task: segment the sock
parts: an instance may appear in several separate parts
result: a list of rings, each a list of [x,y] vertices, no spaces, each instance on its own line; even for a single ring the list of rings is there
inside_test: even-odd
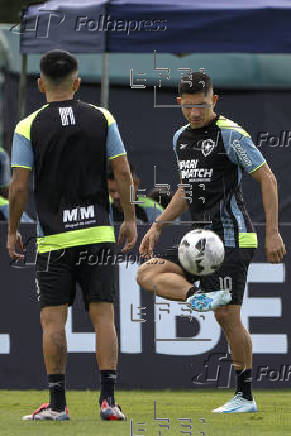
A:
[[[110,370],[112,369],[108,370],[102,370],[100,371],[101,377],[100,376],[101,382],[101,388],[99,400],[100,405],[105,398],[111,407],[115,404],[114,392],[116,380],[116,370]]]
[[[192,285],[189,289],[186,295],[186,299],[187,299],[195,294],[199,289],[200,288],[194,285]]]
[[[236,370],[237,380],[237,388],[236,393],[241,392],[242,392],[244,398],[251,401],[253,400],[252,391],[252,369],[248,369],[244,370]]]
[[[48,384],[50,396],[50,403],[49,403],[52,410],[60,412],[65,410],[66,404],[65,380],[65,374],[49,374],[48,377]]]
[[[201,289],[198,285],[197,287],[195,284],[191,286],[188,291],[186,295],[186,299],[187,299],[195,294],[196,292],[201,291]]]

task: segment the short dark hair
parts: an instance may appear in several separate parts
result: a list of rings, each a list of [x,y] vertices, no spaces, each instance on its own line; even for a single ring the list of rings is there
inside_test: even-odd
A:
[[[70,74],[78,70],[78,64],[77,60],[71,53],[61,50],[52,50],[43,55],[40,61],[40,70],[43,75],[56,82],[60,81],[66,78]]]
[[[187,76],[183,76],[180,81],[178,87],[178,94],[180,97],[184,94],[195,94],[203,92],[207,95],[212,88],[213,90],[213,85],[209,76],[201,71],[196,71]],[[188,82],[192,81],[192,84]]]

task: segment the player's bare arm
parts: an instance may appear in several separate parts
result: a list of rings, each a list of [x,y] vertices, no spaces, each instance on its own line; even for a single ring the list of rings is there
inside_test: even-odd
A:
[[[169,221],[173,221],[187,211],[189,207],[185,198],[185,194],[179,186],[176,192],[171,201],[165,210],[157,219],[153,224],[144,237],[139,247],[139,251],[142,256],[149,257],[153,256],[153,249],[158,240],[162,230],[168,223]]]
[[[265,163],[263,166],[251,174],[253,178],[257,180],[261,184],[262,198],[266,220],[266,255],[269,262],[274,263],[279,263],[287,252],[278,229],[278,198],[277,181],[275,176],[267,164]]]
[[[17,231],[20,219],[26,207],[28,196],[28,191],[30,171],[24,168],[15,168],[13,172],[13,178],[9,190],[9,218],[8,237],[7,246],[9,254],[12,259],[23,259],[23,254],[16,253],[15,248],[17,246],[21,253],[23,249],[22,244],[21,236]]]
[[[124,221],[120,228],[119,232],[118,243],[121,244],[126,237],[125,244],[121,252],[127,252],[135,246],[137,239],[137,229],[136,225],[134,205],[130,202],[130,186],[133,186],[133,182],[129,167],[128,161],[126,156],[120,156],[116,158],[111,160],[111,163],[118,190],[120,197],[120,199],[124,214]]]

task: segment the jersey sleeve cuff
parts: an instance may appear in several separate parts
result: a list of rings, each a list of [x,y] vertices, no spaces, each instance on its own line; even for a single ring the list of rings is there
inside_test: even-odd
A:
[[[248,172],[248,174],[250,174],[256,171],[263,166],[266,162],[266,160],[265,160],[261,163],[263,164],[261,164],[255,168]]]
[[[11,164],[11,168],[23,168],[28,169],[32,171],[32,167],[28,166],[13,164]]]
[[[120,153],[113,156],[109,157],[109,161],[110,160],[114,159],[120,156],[127,155],[127,152],[122,152],[124,153]]]

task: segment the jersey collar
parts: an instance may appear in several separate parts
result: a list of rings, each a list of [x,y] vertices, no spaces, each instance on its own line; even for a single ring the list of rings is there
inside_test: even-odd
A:
[[[208,124],[200,128],[194,129],[192,129],[190,124],[189,123],[189,128],[191,132],[199,134],[205,132],[205,130],[207,131],[208,129],[213,127],[217,124],[216,123],[220,117],[220,114],[217,114],[215,118],[211,120]]]

